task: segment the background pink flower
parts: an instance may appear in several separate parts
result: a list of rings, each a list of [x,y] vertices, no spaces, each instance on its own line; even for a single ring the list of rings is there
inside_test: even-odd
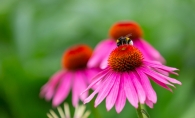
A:
[[[79,101],[79,99],[83,101],[87,96],[88,94],[88,92],[87,92],[81,96],[79,96],[82,90],[86,89],[86,88],[89,82],[93,75],[97,73],[98,69],[94,68],[87,69],[86,65],[92,53],[92,49],[89,46],[85,45],[77,45],[68,49],[64,54],[62,58],[62,64],[63,68],[52,76],[48,82],[41,88],[41,92],[40,94],[41,96],[46,98],[46,100],[50,100],[53,99],[52,102],[53,106],[57,106],[63,102],[67,97],[69,93],[71,90],[72,88],[72,102],[73,106],[77,106]]]
[[[147,42],[142,38],[143,32],[141,28],[136,22],[130,21],[122,21],[116,23],[112,26],[111,27],[109,32],[110,38],[102,41],[98,44],[94,50],[93,54],[88,63],[88,67],[95,67],[100,66],[101,68],[105,68],[107,65],[107,61],[110,53],[115,47],[116,49],[116,40],[121,37],[123,36],[124,37],[126,36],[133,40],[133,42],[134,46],[138,48],[142,53],[146,59],[154,61],[158,61],[161,63],[165,63],[165,62],[164,58],[160,55],[160,53]]]

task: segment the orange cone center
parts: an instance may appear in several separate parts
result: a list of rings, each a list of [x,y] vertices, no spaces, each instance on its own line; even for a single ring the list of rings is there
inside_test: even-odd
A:
[[[134,46],[125,44],[126,45],[122,45],[114,49],[111,53],[108,60],[108,64],[111,68],[113,70],[118,72],[122,72],[132,70],[136,68],[137,67],[141,66],[142,64],[143,57],[141,52],[135,47]]]
[[[67,50],[64,54],[62,60],[62,64],[63,68],[65,68],[69,70],[74,70],[82,68],[85,68],[89,59],[90,58],[92,54],[92,50],[89,46],[85,45],[79,45],[72,47]]]
[[[124,37],[127,36],[133,40],[138,38],[142,37],[142,30],[138,24],[134,22],[128,21],[124,22],[119,22],[113,25],[110,29],[109,33],[110,37],[116,40],[117,39],[122,36]]]

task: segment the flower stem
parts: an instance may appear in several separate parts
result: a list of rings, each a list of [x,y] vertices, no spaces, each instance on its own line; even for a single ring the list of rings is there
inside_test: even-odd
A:
[[[139,102],[138,107],[137,109],[136,109],[138,117],[139,118],[144,118],[143,114],[142,113],[141,104]]]

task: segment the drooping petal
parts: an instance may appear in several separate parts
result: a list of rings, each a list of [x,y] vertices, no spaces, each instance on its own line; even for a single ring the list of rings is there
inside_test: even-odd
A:
[[[87,91],[81,95],[81,92],[85,90],[87,86],[86,84],[85,77],[83,75],[82,71],[76,71],[75,74],[73,84],[73,91],[72,89],[73,100],[72,98],[73,106],[77,107],[76,106],[78,105],[79,99],[79,97],[82,101],[83,100],[87,97],[88,93],[88,91]]]
[[[108,56],[110,52],[107,51],[109,50],[105,50],[106,47],[110,47],[110,44],[113,44],[114,40],[112,39],[106,39],[108,40],[104,40],[99,43],[94,50],[93,54],[89,60],[87,66],[90,68],[94,67],[98,67],[102,60],[107,54]]]
[[[160,61],[161,63],[165,63],[165,60],[158,51],[154,48],[148,43],[144,40],[142,39],[135,39],[134,41],[134,45],[139,48],[142,53],[143,53],[144,57],[150,60]]]
[[[163,83],[174,87],[174,85],[170,83],[165,79],[161,77],[160,78],[160,74],[158,74],[154,71],[149,69],[145,69],[148,67],[140,67],[140,70],[141,68],[143,72],[147,74],[147,75],[151,77],[151,79],[155,79]]]
[[[129,78],[129,74],[125,72],[125,73],[122,74],[122,78],[120,79],[123,79],[124,83],[124,88],[126,96],[128,100],[132,105],[133,106],[136,108],[138,108],[138,98],[137,93],[134,86],[132,81],[132,77],[130,76]]]
[[[173,78],[167,77],[163,75],[159,75],[163,77],[170,82],[176,84],[182,85],[183,84],[179,81]]]
[[[91,68],[89,69],[85,69],[85,72],[84,73],[87,79],[87,83],[90,83],[91,82],[93,77],[98,73],[100,72],[100,69],[98,68]]]
[[[160,75],[158,76],[165,79],[172,83],[181,85],[182,83],[179,81],[173,78],[165,76],[161,74],[157,74]]]
[[[102,77],[101,85],[97,87],[93,93],[84,100],[84,104],[88,103],[90,100],[91,102],[91,100],[102,88],[105,83],[107,83],[108,80],[110,80],[105,78],[111,74],[112,73],[108,73]],[[85,89],[84,93],[86,91]],[[90,85],[89,84],[89,86],[90,86]],[[81,94],[82,94],[82,93],[81,92]]]
[[[73,83],[72,94],[72,103],[75,108],[78,104],[79,100],[79,98],[80,94],[78,90],[79,89],[78,86],[80,86],[79,79],[76,74],[78,73],[74,73]]]
[[[142,68],[145,73],[148,73],[146,74],[154,78],[154,79],[158,79],[157,80],[169,85],[173,86],[173,87],[175,86],[169,83],[170,82],[176,84],[182,85],[181,84],[181,82],[177,80],[166,76],[162,74],[156,72],[152,70],[149,70],[145,68]],[[168,82],[168,84],[166,80],[170,81]],[[166,81],[163,81],[164,80]]]
[[[152,86],[148,78],[142,71],[142,69],[138,68],[136,70],[138,74],[139,75],[138,77],[136,73],[135,76],[136,74],[137,78],[139,78],[139,80],[140,80],[143,87],[145,91],[146,95],[147,98],[154,103],[156,103],[157,99],[156,93],[152,87]]]
[[[105,77],[105,75],[109,73],[111,71],[109,70],[111,69],[107,68],[97,74],[92,80],[90,83],[90,85],[85,89],[86,90],[81,93],[82,94],[87,91],[100,81]]]
[[[129,75],[131,79],[132,77],[132,81],[136,89],[139,99],[140,103],[143,104],[145,103],[146,98],[146,94],[139,80],[138,81],[138,77],[137,79],[133,72],[130,72]]]
[[[153,104],[155,104],[153,102],[147,99],[146,100],[146,104],[151,108],[153,108]]]
[[[109,54],[105,55],[105,56],[101,63],[100,62],[100,67],[101,69],[105,69],[108,65]],[[116,42],[113,41],[111,45],[110,43],[109,49],[108,47],[107,51],[110,52],[116,48]]]
[[[101,88],[102,87],[97,87],[93,93],[91,94],[85,99],[83,103],[85,104],[91,101],[96,94],[98,93]]]
[[[110,91],[110,90],[112,87],[114,83],[116,78],[116,74],[115,73],[111,73],[113,74],[109,74],[111,75],[106,77],[107,81],[104,82],[102,87],[101,91],[99,91],[98,95],[95,101],[95,107],[97,107],[103,100],[108,94]]]
[[[78,71],[75,76],[76,78],[77,76],[78,80],[79,86],[77,86],[77,90],[79,94],[80,95],[80,99],[83,101],[88,95],[88,91],[82,94],[81,96],[80,93],[86,89],[87,87],[87,80],[85,75],[84,77],[84,72],[82,71]]]
[[[178,73],[172,71],[176,71],[179,69],[175,68],[166,66],[158,63],[154,61],[144,60],[143,63],[148,66],[159,69],[163,70],[169,73],[176,74],[174,75],[178,75]]]
[[[116,76],[116,79],[114,84],[111,90],[106,98],[106,107],[108,111],[113,107],[116,101],[118,93],[120,82],[120,76],[119,78],[117,74]]]
[[[151,68],[154,70],[157,72],[158,72],[166,76],[169,76],[169,72],[156,68]]]
[[[53,106],[57,106],[61,103],[62,103],[63,100],[66,99],[67,95],[68,96],[71,86],[72,73],[71,72],[67,72],[62,79],[61,83],[59,83],[59,85],[57,89],[56,88],[56,93],[55,94],[52,102]]]
[[[121,76],[120,79],[120,83],[119,87],[118,96],[116,101],[115,108],[118,114],[119,113],[120,113],[124,107],[126,102],[126,97],[124,89],[124,80]]]
[[[153,81],[162,87],[170,91],[171,93],[172,91],[172,89],[170,88],[165,84],[151,77]]]
[[[65,74],[67,72],[64,70],[60,70],[62,71],[59,71],[53,75],[47,83],[41,88],[41,92],[40,93],[41,97],[45,96],[46,100],[50,100],[53,96],[55,91],[55,89],[58,83],[62,78]]]

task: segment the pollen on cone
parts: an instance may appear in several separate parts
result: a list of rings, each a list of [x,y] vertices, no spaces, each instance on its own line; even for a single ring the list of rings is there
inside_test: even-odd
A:
[[[116,39],[120,38],[122,36],[127,36],[132,39],[136,39],[137,38],[142,37],[143,32],[142,31],[141,27],[136,23],[131,21],[124,21],[122,22],[118,22],[113,25],[110,29],[109,34],[111,38]]]
[[[136,68],[137,67],[141,66],[142,64],[143,57],[141,52],[135,47],[131,45],[123,45],[121,46],[120,46],[113,50],[110,55],[108,61],[109,66],[115,71],[122,72],[132,70]]]
[[[92,50],[89,46],[85,45],[78,45],[74,46],[68,49],[64,54],[62,58],[62,66],[67,69],[72,70],[73,70],[86,67],[86,65],[88,61],[92,54]]]

